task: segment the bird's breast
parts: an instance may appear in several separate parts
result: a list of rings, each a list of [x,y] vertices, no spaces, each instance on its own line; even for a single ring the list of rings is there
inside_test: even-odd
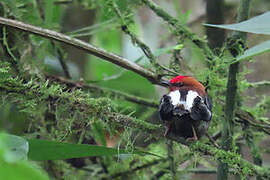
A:
[[[177,106],[183,106],[185,109],[186,110],[190,111],[193,105],[194,99],[199,95],[196,91],[190,90],[174,90],[176,91],[172,91],[167,95],[170,96],[172,105],[176,107]]]

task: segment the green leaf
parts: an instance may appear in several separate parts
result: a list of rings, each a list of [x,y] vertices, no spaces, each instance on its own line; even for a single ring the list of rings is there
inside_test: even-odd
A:
[[[116,22],[117,20],[117,18],[114,18],[107,20],[103,22],[99,23],[89,26],[78,29],[67,33],[65,33],[72,37],[76,37],[89,36],[99,32],[103,31],[103,32],[108,29],[111,29],[117,26]]]
[[[4,156],[6,161],[10,162],[14,162],[20,160],[26,160],[27,158],[28,148],[29,150],[28,142],[23,138],[18,136],[5,134],[3,135],[4,143],[8,151],[7,152]]]
[[[117,90],[132,94],[133,95],[140,96],[146,98],[155,98],[156,95],[154,86],[148,81],[144,78],[133,72],[124,70],[109,62],[101,61],[94,58],[92,58],[90,64],[91,64],[90,68],[92,69],[91,73],[95,75],[93,79],[99,81],[96,83],[99,87],[100,86]]]
[[[175,46],[174,49],[175,50],[180,50],[185,46],[183,44],[179,44]]]
[[[207,24],[203,24],[206,26],[220,28],[232,30],[247,32],[251,33],[262,34],[270,35],[270,20],[269,22],[270,16],[270,11],[267,12],[263,14],[252,18],[248,20],[244,21],[240,23],[235,24],[221,25]]]
[[[157,57],[164,54],[170,53],[174,50],[181,50],[184,46],[183,44],[179,44],[177,45],[164,48],[156,49],[154,53],[153,53],[155,57]]]
[[[28,158],[32,160],[40,161],[45,160],[59,160],[64,159],[77,158],[95,156],[109,156],[123,154],[149,154],[153,155],[155,154],[147,153],[140,151],[129,152],[125,150],[105,147],[103,146],[90,145],[84,144],[73,144],[61,142],[57,142],[44,140],[31,139],[30,141],[29,139],[29,149]]]
[[[26,156],[26,152],[28,151],[28,147],[27,142],[26,140],[22,138],[17,136],[0,133],[0,179],[16,180],[20,179],[21,180],[49,180],[48,176],[38,167],[33,165],[29,162],[28,161],[20,160],[18,159],[24,159]],[[16,150],[13,149],[15,148]]]
[[[237,57],[235,61],[233,62],[232,63],[232,64],[243,60],[246,59],[253,57],[257,55],[262,54],[266,52],[269,52],[270,50],[270,40],[268,41],[266,41],[258,45],[254,46],[251,48],[245,51],[243,55]]]
[[[7,180],[49,180],[49,177],[42,171],[37,167],[36,167],[29,163],[31,162],[24,161],[20,161],[15,163],[10,163],[3,161],[0,158],[0,179],[2,180],[6,179]]]

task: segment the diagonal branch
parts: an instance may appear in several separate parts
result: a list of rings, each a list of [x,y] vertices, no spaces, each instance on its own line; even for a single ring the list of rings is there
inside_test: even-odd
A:
[[[162,71],[160,70],[164,70],[171,74],[172,76],[177,75],[178,75],[178,73],[170,69],[165,66],[158,63],[156,58],[154,54],[152,52],[150,48],[142,41],[131,31],[129,29],[127,23],[125,23],[125,20],[120,11],[116,3],[113,3],[112,5],[115,11],[116,15],[120,18],[122,26],[122,31],[129,35],[133,43],[134,43],[142,50],[145,55],[149,60],[152,65],[155,69],[157,74],[161,74]]]
[[[0,24],[18,29],[23,31],[41,36],[50,39],[56,40],[60,42],[65,43],[79,49],[81,49],[87,52],[88,53],[103,59],[117,65],[129,70],[130,70],[144,77],[154,84],[160,84],[160,77],[153,72],[131,61],[115,54],[108,52],[103,49],[94,46],[90,44],[75,38],[73,38],[58,32],[42,28],[31,25],[18,21],[0,17]]]
[[[189,28],[182,24],[175,18],[170,15],[160,7],[151,0],[142,0],[142,2],[152,10],[156,15],[160,17],[170,25],[174,28],[174,34],[177,36],[181,36],[185,38],[189,39],[200,48],[202,49],[208,60],[210,60],[214,59],[214,55],[212,51],[207,44],[207,42],[203,39],[202,39],[197,35],[195,33],[191,32]]]
[[[269,179],[270,175],[269,169],[261,167],[250,162],[242,158],[240,154],[231,151],[214,148],[208,145],[199,142],[195,142],[197,143],[194,143],[189,146],[192,151],[196,151],[206,155],[209,155],[214,157],[218,160],[228,165],[228,168],[232,168],[235,172],[236,173],[243,175],[244,177],[249,176],[259,176],[263,178],[261,179]],[[226,171],[229,172],[229,171],[230,170]]]
[[[249,83],[249,87],[253,87],[258,88],[256,87],[270,86],[270,81],[268,81],[264,80],[264,81],[255,82]]]
[[[140,166],[134,167],[136,168],[128,169],[128,170],[116,173],[106,178],[103,179],[114,179],[121,176],[131,175],[132,174],[139,170],[140,170],[151,167],[152,166],[156,165],[162,162],[166,162],[168,160],[166,159],[158,159],[154,160],[145,164],[144,164]]]
[[[149,60],[151,64],[155,67],[158,67],[157,63],[156,65],[156,60],[154,55],[149,47],[143,42],[138,38],[137,38],[135,34],[129,30],[127,23],[125,23],[125,20],[120,11],[116,3],[114,2],[113,1],[112,5],[116,15],[118,16],[121,21],[122,31],[129,35],[132,41],[133,42],[137,45],[138,45],[145,55]]]

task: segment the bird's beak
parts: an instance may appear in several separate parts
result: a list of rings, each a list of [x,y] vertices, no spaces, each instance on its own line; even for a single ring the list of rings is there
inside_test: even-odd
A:
[[[161,85],[167,87],[171,86],[171,85],[170,81],[166,80],[161,80],[160,83]]]

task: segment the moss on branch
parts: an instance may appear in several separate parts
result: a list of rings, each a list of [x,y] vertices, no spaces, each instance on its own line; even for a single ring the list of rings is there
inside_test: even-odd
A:
[[[113,98],[117,98],[121,99],[145,106],[154,108],[158,108],[159,104],[157,101],[151,100],[136,96],[128,94],[124,92],[116,90],[106,88],[97,86],[92,84],[88,84],[81,82],[75,82],[71,80],[63,78],[63,77],[52,76],[48,76],[48,74],[46,78],[53,82],[56,82],[67,86],[72,88],[76,88],[85,90],[89,90],[90,92],[97,93],[97,92],[101,93],[105,93],[109,95],[109,97]]]
[[[207,44],[207,41],[203,39],[202,40],[199,36],[192,32],[190,30],[187,26],[182,24],[175,18],[170,15],[164,10],[156,4],[151,0],[142,0],[142,2],[152,10],[156,15],[160,17],[170,25],[172,26],[174,30],[174,34],[178,37],[182,37],[190,40],[200,48],[204,51],[203,52],[208,60],[213,60],[214,58],[214,54]]]
[[[251,163],[246,160],[243,159],[238,153],[215,148],[205,144],[199,143],[201,142],[196,142],[190,146],[191,150],[196,151],[202,152],[204,154],[209,155],[214,157],[215,159],[227,164],[229,168],[234,169],[236,173],[241,175],[244,178],[248,176],[259,176],[263,178],[264,179],[269,179],[270,175],[270,173],[269,169],[258,166]]]
[[[6,63],[1,65],[0,70],[1,79],[0,80],[0,92],[19,107],[20,111],[24,112],[33,118],[36,123],[42,120],[38,117],[49,117],[47,121],[56,121],[56,124],[63,125],[59,129],[73,129],[77,130],[81,127],[82,129],[95,121],[100,120],[104,122],[122,123],[121,125],[140,129],[150,131],[157,129],[162,129],[159,125],[155,125],[141,120],[136,119],[124,114],[118,113],[118,107],[108,98],[92,98],[90,93],[87,93],[79,89],[68,88],[67,86],[57,83],[51,81],[34,78],[27,82],[17,77],[13,77],[10,72],[10,65]],[[51,113],[51,117],[47,115]],[[74,122],[74,118],[76,118],[76,122]],[[68,127],[66,126],[72,126],[72,128]]]
[[[67,129],[75,133],[90,126],[93,121],[100,120],[105,123],[111,124],[112,123],[118,126],[129,127],[139,129],[157,138],[162,138],[165,131],[163,127],[157,124],[154,124],[122,114],[117,111],[117,107],[109,98],[92,98],[90,94],[80,90],[74,90],[65,86],[38,79],[33,79],[27,82],[17,77],[13,77],[10,72],[10,67],[8,63],[2,63],[0,69],[0,92],[19,106],[20,110],[31,115],[36,124],[40,125],[39,121],[45,120],[45,125],[47,129],[49,128],[51,123],[56,124],[51,131],[50,135],[58,136],[61,135],[60,137],[52,137],[59,140],[62,139],[66,132],[61,133],[61,129],[65,131]],[[197,151],[212,156],[216,159],[228,164],[230,168],[235,169],[237,173],[245,176],[250,175],[258,175],[264,178],[270,177],[270,173],[267,169],[257,166],[242,159],[240,155],[234,152],[226,151],[204,144],[198,142],[194,144],[187,143],[186,141],[177,137],[167,137],[167,138],[189,146],[192,151]],[[47,116],[54,113],[55,117]],[[38,117],[45,117],[45,119],[38,119]],[[44,134],[48,136],[48,132]],[[38,116],[40,112],[42,115]]]
[[[232,139],[234,131],[234,123],[235,111],[237,104],[238,82],[237,80],[239,68],[239,63],[234,63],[229,66],[226,95],[225,110],[225,119],[223,123],[222,136],[222,140],[221,145],[224,150],[230,150],[232,149],[232,145],[233,139]],[[243,51],[243,47],[245,43],[246,37],[246,33],[240,32],[235,32],[228,43],[228,48],[230,51],[233,57],[237,56]],[[250,0],[241,0],[240,3],[240,9],[239,7],[237,22],[245,21],[248,17],[250,6]],[[218,180],[227,180],[228,178],[228,163],[224,163],[223,161],[220,161],[218,167]]]

